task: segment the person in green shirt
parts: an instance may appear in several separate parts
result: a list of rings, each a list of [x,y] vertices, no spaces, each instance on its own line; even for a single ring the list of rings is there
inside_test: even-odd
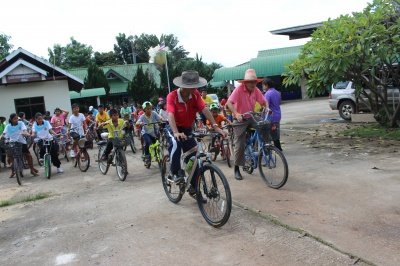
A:
[[[125,103],[124,101],[123,106],[120,110],[120,114],[122,118],[125,117],[126,114],[129,114],[129,119],[131,119],[131,115],[132,111],[130,107],[128,105],[126,101]]]
[[[6,118],[2,116],[0,116],[0,135],[2,135],[6,126],[4,122],[6,121]],[[0,147],[0,161],[5,165],[6,163],[5,162],[6,154],[4,149]]]
[[[2,134],[4,130],[6,125],[5,124],[6,118],[2,116],[0,116],[0,135]]]

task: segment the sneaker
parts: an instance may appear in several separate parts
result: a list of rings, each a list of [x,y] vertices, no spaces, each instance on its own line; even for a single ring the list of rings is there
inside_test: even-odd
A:
[[[195,190],[193,186],[192,186],[188,189],[189,197],[190,195],[193,199],[197,200],[196,190]],[[207,199],[206,199],[203,197],[202,196],[201,201],[204,205],[205,204],[207,203]]]
[[[62,168],[57,168],[57,173],[63,173],[64,172]]]
[[[43,158],[39,158],[39,163],[42,164],[43,164],[44,160]]]
[[[71,150],[70,153],[70,157],[73,158],[75,157],[75,153],[74,150]]]
[[[173,175],[173,182],[177,184],[182,183],[185,181],[185,173],[181,168],[179,171],[178,169],[178,173],[177,175]]]

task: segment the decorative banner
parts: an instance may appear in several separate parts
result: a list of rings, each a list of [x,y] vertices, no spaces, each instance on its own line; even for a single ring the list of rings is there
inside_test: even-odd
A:
[[[149,63],[154,63],[160,66],[163,66],[166,62],[166,53],[167,53],[169,49],[164,45],[166,44],[162,44],[160,45],[162,46],[158,45],[155,47],[151,47],[148,51],[150,58]]]

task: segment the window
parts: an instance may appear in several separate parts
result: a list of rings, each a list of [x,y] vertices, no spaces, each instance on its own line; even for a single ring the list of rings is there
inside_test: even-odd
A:
[[[38,112],[44,114],[46,109],[45,110],[45,106],[44,97],[33,97],[31,98],[24,98],[16,99],[14,100],[16,113],[23,112],[25,113],[28,120],[32,118]]]

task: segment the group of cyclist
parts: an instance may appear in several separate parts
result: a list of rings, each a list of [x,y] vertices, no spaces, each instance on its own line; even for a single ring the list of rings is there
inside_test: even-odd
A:
[[[222,104],[226,111],[227,117],[224,116],[221,107],[218,103],[214,103],[204,90],[200,93],[198,89],[207,85],[207,81],[199,75],[197,71],[185,71],[172,81],[178,88],[167,95],[166,101],[161,97],[156,107],[157,113],[151,102],[147,101],[140,106],[130,108],[125,101],[119,111],[111,107],[107,108],[101,104],[96,109],[90,106],[88,115],[80,113],[79,105],[72,104],[72,113],[67,121],[68,111],[56,108],[52,117],[37,113],[29,131],[27,127],[30,123],[25,118],[25,114],[11,114],[8,125],[4,126],[5,117],[0,117],[0,135],[22,144],[22,152],[26,159],[32,175],[38,175],[38,170],[34,168],[32,157],[27,146],[27,138],[34,138],[50,140],[52,144],[50,150],[51,160],[58,173],[62,173],[61,163],[58,157],[58,146],[55,140],[56,136],[65,133],[67,138],[72,140],[72,146],[69,157],[74,157],[78,149],[78,140],[84,135],[89,126],[93,125],[93,129],[99,140],[104,129],[108,130],[108,139],[107,146],[101,160],[106,160],[113,148],[113,142],[114,134],[118,134],[121,139],[125,130],[133,130],[137,127],[143,142],[144,161],[149,160],[149,146],[155,142],[160,131],[159,125],[162,121],[166,125],[164,131],[169,143],[168,147],[171,163],[171,171],[173,175],[173,181],[177,183],[182,182],[185,174],[181,167],[181,152],[191,151],[194,156],[196,152],[196,140],[187,137],[191,135],[197,114],[201,115],[208,128],[220,134],[223,138],[227,137],[227,132],[222,129],[223,124],[233,125],[234,141],[234,175],[237,180],[243,179],[239,169],[244,163],[245,134],[247,129],[253,126],[254,121],[243,119],[242,114],[253,111],[258,107],[263,108],[268,108],[268,102],[271,101],[272,117],[276,135],[274,139],[275,145],[281,150],[279,139],[280,103],[280,95],[263,95],[256,85],[261,81],[253,69],[248,69],[241,83]],[[264,80],[263,85],[267,89],[273,87],[272,80]],[[42,146],[39,157],[43,158],[44,150]],[[16,173],[11,172],[11,178]],[[66,133],[62,130],[66,128]]]

